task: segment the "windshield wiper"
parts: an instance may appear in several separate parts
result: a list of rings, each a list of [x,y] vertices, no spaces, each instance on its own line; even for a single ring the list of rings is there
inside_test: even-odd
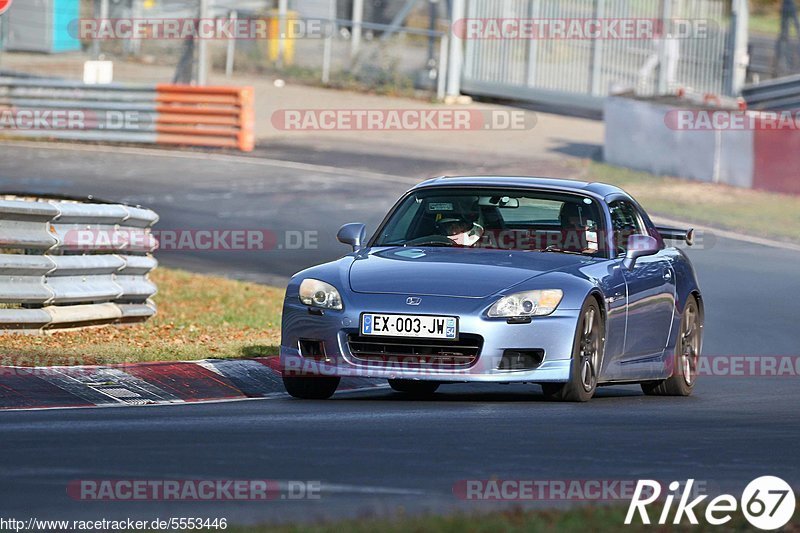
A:
[[[454,246],[454,243],[448,241],[448,242],[436,240],[429,240],[431,241],[426,241],[411,243],[405,243],[401,246],[407,247],[412,246],[410,247],[425,246],[433,247],[437,246],[448,247]]]
[[[563,249],[556,246],[549,246],[546,248],[539,251],[545,252],[549,252],[562,253],[580,255],[589,255],[584,252]]]

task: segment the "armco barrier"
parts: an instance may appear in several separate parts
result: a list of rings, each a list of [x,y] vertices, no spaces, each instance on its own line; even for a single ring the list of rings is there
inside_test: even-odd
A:
[[[199,87],[184,85],[133,85],[125,84],[87,85],[66,80],[43,78],[0,77],[0,134],[17,137],[33,137],[100,142],[120,142],[232,148],[250,152],[254,145],[253,91],[251,87]]]
[[[147,276],[158,264],[151,254],[158,244],[149,232],[151,227],[159,218],[152,210],[117,204],[86,203],[66,200],[30,199],[0,195],[0,329],[33,332],[49,329],[145,320],[155,314],[156,308],[150,299],[157,289]]]
[[[764,110],[795,110],[800,109],[800,75],[795,75],[775,79],[759,83],[746,86],[742,88],[742,96],[746,102],[749,109]]]

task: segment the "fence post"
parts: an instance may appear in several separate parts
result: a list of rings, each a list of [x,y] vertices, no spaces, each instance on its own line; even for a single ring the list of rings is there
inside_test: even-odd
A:
[[[208,45],[207,40],[198,34],[197,41],[198,51],[197,62],[198,60],[197,76],[197,85],[202,86],[207,84],[208,66],[208,57],[207,53]],[[199,15],[200,22],[209,17],[209,8],[208,4],[209,0],[200,0]]]
[[[287,24],[288,0],[279,0],[278,5],[278,26],[279,30],[278,41],[278,53],[277,64],[279,68],[282,68],[286,62],[285,60],[286,52]]]
[[[95,0],[93,7],[93,16],[100,19],[102,21],[106,21],[109,17],[109,1],[107,0]],[[100,40],[96,35],[92,41],[92,59],[98,60],[100,56]],[[98,14],[97,2],[99,1],[99,12]]]
[[[535,86],[536,81],[537,69],[538,43],[538,39],[529,39],[528,41],[526,71],[526,84],[529,88]],[[540,16],[541,4],[541,0],[531,0],[528,7],[528,17],[531,19],[538,19]]]
[[[364,4],[364,0],[354,0],[353,3],[352,22],[351,29],[351,51],[350,49],[351,60],[357,54],[361,39],[363,16]]]
[[[463,43],[461,37],[454,35],[450,42],[450,49],[448,63],[448,69],[447,96],[456,96],[460,95],[460,84],[463,65]],[[450,27],[449,31],[451,32],[454,24],[465,17],[466,7],[465,0],[452,0]]]
[[[230,37],[227,44],[226,65],[225,70],[226,78],[232,77],[233,71],[236,39],[235,35]],[[238,15],[237,10],[232,10],[230,13],[229,18],[231,22],[231,26],[235,28]]]
[[[598,96],[604,96],[605,94],[601,87],[602,69],[602,60],[604,40],[602,38],[592,39],[590,82],[590,94]],[[601,20],[605,17],[605,0],[594,0],[594,20]]]
[[[669,36],[667,32],[670,23],[672,12],[672,0],[664,0],[662,3],[662,9],[661,20],[662,30],[658,44],[658,74],[656,90],[656,94],[662,95],[666,94],[669,86],[668,74],[670,61],[669,40]]]
[[[728,60],[725,91],[730,96],[735,96],[739,94],[745,81],[747,69],[749,63],[748,48],[748,22],[749,16],[747,0],[733,0],[731,19],[730,38],[728,42],[728,49],[726,55]]]
[[[446,93],[446,80],[448,65],[449,34],[445,33],[440,38],[440,46],[437,71],[437,99],[440,101],[444,100]]]

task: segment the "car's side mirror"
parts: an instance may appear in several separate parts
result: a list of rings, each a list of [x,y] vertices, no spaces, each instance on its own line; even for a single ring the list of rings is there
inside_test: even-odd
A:
[[[353,251],[356,251],[363,247],[366,239],[366,226],[362,223],[350,223],[342,226],[337,234],[337,239],[342,243],[350,245],[353,247]]]
[[[633,269],[638,258],[648,256],[654,255],[659,252],[660,248],[657,240],[649,235],[634,234],[629,236],[627,243],[627,251],[622,264],[628,269]]]

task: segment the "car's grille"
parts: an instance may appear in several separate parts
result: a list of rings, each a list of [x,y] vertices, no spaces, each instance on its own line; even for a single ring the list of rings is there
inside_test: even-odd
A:
[[[381,366],[428,367],[442,367],[447,368],[468,367],[475,363],[480,353],[484,338],[478,335],[462,334],[457,341],[443,340],[385,337],[381,338],[361,336],[357,334],[349,334],[348,339],[348,347],[351,355],[356,361]]]

